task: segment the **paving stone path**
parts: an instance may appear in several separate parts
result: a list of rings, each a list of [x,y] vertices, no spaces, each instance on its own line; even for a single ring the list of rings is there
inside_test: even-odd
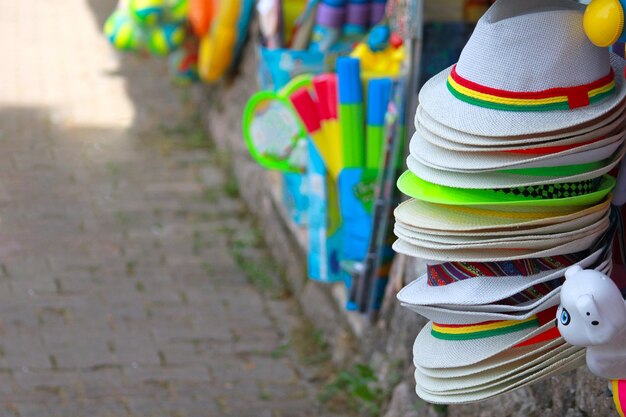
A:
[[[314,332],[301,323],[292,302],[281,298],[273,270],[236,194],[236,186],[223,169],[225,157],[208,147],[184,91],[169,84],[164,61],[116,55],[99,32],[103,22],[114,6],[113,0],[0,1],[0,157],[0,416],[36,417],[115,416],[193,417],[214,416],[324,416],[316,397],[316,387],[310,382],[317,371],[297,364],[293,343],[318,344]]]

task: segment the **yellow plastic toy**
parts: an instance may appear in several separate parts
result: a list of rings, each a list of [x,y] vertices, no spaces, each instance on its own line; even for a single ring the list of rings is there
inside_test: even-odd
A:
[[[585,32],[593,44],[602,47],[608,47],[619,41],[624,42],[626,38],[624,35],[624,11],[626,0],[592,0],[585,11],[583,23]]]
[[[404,57],[404,46],[395,47],[391,45],[379,52],[373,52],[365,42],[358,44],[350,55],[355,58],[359,58],[361,62],[361,70],[364,78],[386,77],[395,78],[400,74],[401,67]]]
[[[201,78],[205,81],[210,83],[219,80],[229,67],[234,55],[235,44],[237,39],[237,21],[241,12],[242,2],[232,0],[225,2],[220,2],[219,7],[208,34],[203,37],[200,43],[199,54],[199,71]]]
[[[201,77],[205,82],[212,83],[218,81],[230,67],[234,58],[242,46],[246,35],[254,4],[254,0],[232,0],[219,2],[209,32],[200,40],[198,68]]]

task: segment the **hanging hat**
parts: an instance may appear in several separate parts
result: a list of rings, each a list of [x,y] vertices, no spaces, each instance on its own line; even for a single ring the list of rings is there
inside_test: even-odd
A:
[[[493,372],[502,372],[503,369],[508,369],[528,363],[532,362],[535,358],[543,356],[557,349],[569,346],[561,336],[546,342],[532,343],[506,350],[486,360],[466,366],[450,368],[439,368],[423,367],[414,363],[414,366],[418,369],[421,374],[435,378],[446,379],[454,379],[466,377],[478,377],[482,374]]]
[[[557,291],[554,290],[544,297],[527,303],[522,306],[528,310],[509,312],[494,312],[483,309],[479,311],[471,311],[467,309],[450,309],[445,306],[441,307],[437,306],[424,306],[405,304],[401,305],[436,323],[444,323],[449,326],[470,326],[478,323],[495,322],[524,322],[531,319],[541,312],[548,308],[558,306],[560,302],[560,289]]]
[[[459,131],[474,135],[495,137],[529,135],[566,129],[592,121],[609,112],[620,104],[626,95],[624,83],[624,64],[620,58],[610,54],[607,49],[594,46],[588,39],[583,30],[584,5],[565,0],[498,0],[479,21],[471,37],[462,52],[458,63],[429,80],[420,91],[419,100],[425,112],[439,123]]]
[[[611,191],[615,185],[615,179],[609,176],[602,176],[598,185],[581,183],[571,184],[566,183],[548,184],[539,187],[535,186],[523,187],[482,189],[451,187],[427,181],[417,176],[410,171],[406,171],[399,177],[397,185],[401,192],[416,199],[438,204],[491,207],[504,206],[539,206],[548,207],[583,206],[597,203],[605,198]],[[565,192],[571,193],[572,184],[574,188],[574,196],[564,197]],[[587,192],[586,187],[593,185],[596,191]]]
[[[558,305],[560,301],[560,292],[563,281],[562,275],[565,271],[561,271],[561,277],[550,280],[542,280],[542,283],[538,283],[531,286],[526,285],[521,291],[506,299],[498,301],[492,304],[470,306],[464,305],[454,305],[450,304],[434,305],[436,303],[429,303],[429,305],[420,305],[405,303],[400,304],[407,308],[434,322],[444,322],[451,325],[467,325],[480,322],[509,320],[521,321],[526,320],[544,310]],[[593,268],[607,275],[612,272],[612,261],[608,259]],[[516,299],[516,304],[511,303]]]
[[[547,145],[543,148],[502,151],[498,151],[493,149],[483,152],[454,151],[440,147],[429,141],[428,136],[420,133],[416,133],[410,143],[410,154],[421,163],[435,169],[469,173],[495,171],[505,169],[516,169],[546,167],[555,167],[593,163],[602,161],[611,157],[623,143],[626,136],[626,131],[622,130],[612,136],[604,137],[570,146],[558,147]]]
[[[613,110],[593,122],[586,125],[582,125],[557,133],[552,132],[541,135],[490,137],[472,135],[450,128],[435,121],[419,106],[416,113],[415,124],[417,131],[423,135],[427,135],[428,140],[446,149],[470,152],[496,150],[500,151],[524,148],[529,149],[550,146],[559,146],[576,144],[593,140],[612,133],[622,131],[626,120],[626,100]]]
[[[530,376],[559,361],[583,350],[583,348],[562,344],[554,348],[523,359],[501,367],[467,376],[452,378],[442,378],[424,374],[419,367],[415,374],[417,384],[424,390],[437,395],[452,395],[456,394],[478,392]]]
[[[552,307],[524,320],[502,320],[460,325],[454,324],[428,322],[416,337],[413,349],[414,363],[422,367],[433,368],[453,368],[467,366],[481,362],[514,347],[546,342],[556,339],[560,336],[555,321],[556,307]]]
[[[486,387],[479,390],[471,389],[466,391],[461,390],[451,393],[438,393],[429,391],[419,384],[421,381],[419,371],[415,371],[416,386],[416,392],[420,398],[430,403],[437,404],[462,404],[485,400],[507,392],[533,384],[552,376],[576,369],[585,363],[585,349],[573,348],[565,353],[559,354],[551,361],[549,361],[549,365],[544,367],[540,365],[534,368],[532,372],[518,377],[506,378],[506,381],[498,384],[486,384]]]
[[[581,252],[563,256],[529,259],[517,262],[513,261],[485,264],[477,266],[460,262],[432,265],[427,266],[428,272],[403,288],[397,295],[398,300],[405,305],[456,305],[460,307],[474,305],[483,306],[512,296],[530,287],[557,279],[562,278],[566,268],[571,265],[583,265],[587,269],[600,265],[605,261],[604,256],[611,253],[606,248],[596,249],[593,253]],[[480,266],[480,274],[474,270]]]
[[[405,240],[399,239],[393,244],[393,249],[398,253],[413,257],[435,261],[446,262],[457,261],[480,262],[495,262],[520,259],[545,257],[568,254],[586,250],[599,240],[606,230],[600,228],[599,230],[582,235],[576,239],[563,244],[545,249],[514,249],[508,248],[500,249],[496,248],[488,249],[468,249],[464,248],[452,249],[434,249],[424,246],[418,246]]]
[[[623,145],[617,152],[606,160],[584,164],[535,168],[507,169],[490,172],[480,172],[469,174],[462,172],[456,172],[429,167],[410,155],[407,159],[407,165],[410,171],[423,180],[436,184],[455,188],[476,189],[505,189],[536,186],[567,184],[577,193],[583,194],[596,191],[595,185],[599,185],[599,181],[595,182],[618,165],[624,155],[626,149]],[[559,198],[562,194],[550,194],[545,198]],[[542,191],[547,187],[541,187]]]
[[[626,95],[626,89],[623,82],[624,64],[620,58],[592,44],[585,35],[583,28],[584,5],[565,0],[498,0],[479,21],[457,63],[429,80],[420,91],[419,100],[425,111],[436,121],[459,131],[481,136],[517,136],[556,131],[593,121],[618,106]],[[520,36],[524,36],[524,41],[520,43]]]
[[[572,241],[588,233],[607,230],[609,225],[609,217],[606,216],[591,224],[581,228],[548,235],[536,235],[529,232],[523,235],[498,237],[484,236],[479,237],[473,236],[441,236],[418,232],[406,228],[399,224],[395,225],[394,232],[397,237],[413,245],[433,249],[511,249],[546,249]]]
[[[409,228],[433,235],[470,236],[504,236],[531,233],[535,234],[556,233],[566,230],[572,230],[592,224],[608,214],[610,203],[608,199],[587,208],[581,208],[577,206],[557,208],[547,207],[538,207],[542,210],[518,211],[507,211],[505,207],[498,210],[491,210],[469,207],[435,204],[414,199],[402,203],[395,209],[394,214],[397,223]]]

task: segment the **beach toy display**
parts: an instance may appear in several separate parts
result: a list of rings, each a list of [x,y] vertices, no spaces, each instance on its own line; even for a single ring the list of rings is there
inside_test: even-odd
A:
[[[259,79],[265,88],[282,90],[278,95],[268,91],[258,93],[251,98],[244,114],[244,136],[252,157],[264,167],[292,175],[299,169],[305,171],[310,205],[307,212],[309,245],[308,252],[309,277],[320,282],[340,282],[345,284],[348,292],[346,308],[364,313],[379,310],[393,253],[386,237],[386,220],[391,210],[382,201],[390,201],[395,197],[379,190],[392,191],[397,173],[397,155],[391,164],[389,148],[400,149],[405,129],[397,127],[404,118],[403,114],[392,123],[387,120],[389,104],[395,103],[396,109],[403,109],[403,89],[401,63],[404,59],[403,43],[384,20],[385,2],[330,0],[289,3],[275,0],[264,0],[258,3],[261,38]],[[353,40],[348,40],[351,31],[364,35],[371,30],[368,44],[360,44],[353,52]],[[303,167],[294,166],[291,155],[296,150],[304,150],[308,154]],[[306,73],[310,79],[287,94],[280,88],[286,84],[293,86]],[[369,286],[360,286],[359,265],[366,261],[362,270],[367,270]],[[260,130],[252,128],[253,122],[271,132],[275,130],[282,134],[263,135]],[[308,145],[304,148],[294,146],[293,138]],[[289,135],[283,135],[286,126],[294,126]],[[292,119],[290,109],[295,113],[300,129]],[[280,97],[288,99],[290,106],[281,101]],[[374,222],[381,226],[373,233]]]
[[[409,283],[397,296],[402,305],[430,320],[417,336],[414,347],[416,393],[426,401],[439,404],[460,404],[484,400],[576,368],[585,362],[585,349],[596,333],[593,321],[616,324],[589,300],[597,295],[598,303],[615,304],[615,316],[623,314],[625,302],[611,278],[613,268],[611,247],[618,219],[610,204],[615,181],[609,174],[623,160],[625,108],[624,62],[608,51],[587,41],[583,26],[584,5],[562,0],[498,0],[480,20],[456,64],[431,78],[421,90],[407,162],[408,169],[397,182],[400,191],[412,198],[395,209],[395,252],[426,260],[426,273]],[[592,283],[595,275],[615,287],[610,297]],[[560,302],[560,324],[554,320]]]

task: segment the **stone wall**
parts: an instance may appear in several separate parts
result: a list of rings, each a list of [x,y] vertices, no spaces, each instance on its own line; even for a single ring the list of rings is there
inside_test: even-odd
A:
[[[612,401],[606,394],[607,388],[606,382],[594,377],[585,369],[554,377],[542,382],[484,402],[464,406],[436,407],[421,402],[413,391],[411,358],[412,342],[425,321],[415,314],[401,308],[395,300],[395,292],[415,275],[416,266],[405,259],[396,260],[395,273],[391,283],[380,319],[376,325],[370,326],[357,314],[344,312],[337,289],[306,280],[306,258],[302,231],[292,224],[280,202],[280,182],[278,176],[267,172],[251,160],[245,147],[241,132],[241,115],[248,98],[257,91],[256,74],[256,55],[250,44],[245,51],[240,74],[234,83],[211,86],[200,85],[194,89],[193,96],[199,107],[203,121],[217,147],[229,154],[232,164],[232,174],[236,177],[241,195],[263,232],[266,242],[288,282],[303,311],[324,334],[333,348],[335,362],[342,367],[358,361],[370,363],[377,371],[382,384],[395,384],[385,417],[416,417],[446,415],[453,417],[477,417],[500,416],[523,417],[534,416],[557,417],[609,416],[616,415]]]

